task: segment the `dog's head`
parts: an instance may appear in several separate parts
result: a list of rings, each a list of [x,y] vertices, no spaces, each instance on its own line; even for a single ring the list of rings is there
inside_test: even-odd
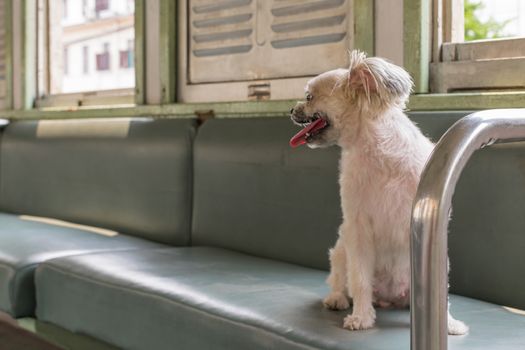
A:
[[[305,101],[298,102],[291,112],[292,121],[305,128],[290,140],[293,147],[306,142],[312,148],[329,146],[338,143],[342,135],[348,129],[355,129],[363,118],[371,120],[385,112],[388,108],[404,108],[405,104],[412,89],[412,81],[408,73],[403,69],[381,58],[373,57],[367,58],[365,54],[356,50],[350,53],[350,64],[349,69],[338,69],[326,72],[310,80],[305,87]]]

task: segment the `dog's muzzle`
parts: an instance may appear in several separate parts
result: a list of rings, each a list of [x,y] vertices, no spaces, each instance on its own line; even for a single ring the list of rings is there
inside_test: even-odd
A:
[[[291,138],[290,142],[290,146],[295,147],[302,145],[311,141],[313,137],[321,133],[324,129],[328,127],[329,125],[325,117],[323,119],[319,113],[315,113],[310,117],[305,117],[298,119],[293,113],[291,117],[293,121],[304,128]]]

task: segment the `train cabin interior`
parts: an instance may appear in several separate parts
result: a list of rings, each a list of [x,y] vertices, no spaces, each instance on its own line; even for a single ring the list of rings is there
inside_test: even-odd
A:
[[[0,350],[201,350],[205,349],[342,350],[525,350],[525,278],[525,213],[525,1],[519,0],[0,0]],[[304,112],[315,97],[305,86],[313,77],[336,68],[342,78],[322,98],[334,98],[339,88],[350,96],[344,110],[374,111],[377,106],[403,112],[436,146],[415,176],[414,196],[392,201],[387,192],[367,192],[365,182],[351,189],[362,197],[346,197],[344,171],[360,172],[340,159],[349,152],[342,140],[331,146],[313,149],[299,144],[322,138],[324,128],[351,128],[316,112]],[[374,326],[347,324],[349,310],[329,310],[322,302],[329,292],[330,250],[336,242],[342,219],[369,200],[379,208],[365,218],[371,222],[390,222],[380,217],[408,204],[403,232],[407,278],[402,296],[412,306],[386,307],[376,300]],[[447,304],[452,316],[468,325],[467,334],[447,335]],[[365,272],[347,260],[343,265],[364,287]],[[347,284],[355,291],[353,312],[358,314],[364,292]],[[344,198],[369,198],[361,203],[340,200]],[[289,116],[307,126],[302,132]],[[359,59],[364,70],[352,75]],[[325,108],[333,111],[340,105],[330,102]],[[389,173],[385,165],[376,170],[381,174]]]

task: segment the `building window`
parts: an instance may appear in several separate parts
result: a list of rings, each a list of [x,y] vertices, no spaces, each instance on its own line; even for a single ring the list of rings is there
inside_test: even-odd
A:
[[[134,67],[134,44],[133,40],[129,40],[128,42],[128,46],[126,50],[121,50],[120,53],[120,68],[130,68]]]
[[[88,13],[89,9],[88,2],[87,0],[82,0],[82,15],[85,19],[86,18],[88,17]]]
[[[62,3],[62,14],[64,19],[66,19],[68,16],[68,0],[63,0]]]
[[[110,60],[109,43],[104,43],[104,47],[102,53],[96,55],[96,67],[97,71],[102,71],[109,70],[110,68]]]
[[[88,74],[89,72],[89,50],[88,46],[83,46],[82,49],[82,54],[83,68],[83,72],[84,74]]]
[[[69,60],[68,47],[66,46],[63,51],[63,67],[64,75],[66,75],[68,74],[69,66]]]
[[[135,0],[128,0],[127,3],[127,10],[129,11],[134,9],[135,4]]]
[[[521,76],[515,72],[525,70],[525,2],[521,0],[434,0],[433,12],[436,19],[433,30],[434,42],[430,75],[430,92],[441,93],[513,90],[525,88],[525,84]]]
[[[112,69],[119,64],[117,47],[133,49],[128,43],[134,41],[134,6],[128,6],[129,0],[98,1],[92,0],[75,0],[79,6],[75,6],[69,1],[37,0],[45,10],[39,16],[40,30],[45,31],[40,37],[48,38],[48,44],[43,44],[39,46],[38,58],[43,65],[47,65],[48,74],[44,75],[43,80],[39,85],[39,96],[45,96],[38,103],[49,103],[53,100],[50,96],[68,93],[99,92],[107,90],[128,89],[131,95],[135,86],[135,75],[132,63],[126,70]],[[112,7],[116,11],[106,11],[102,17],[96,17],[97,11],[103,11]],[[67,18],[63,18],[62,14],[68,4]],[[133,60],[133,52],[129,52],[128,56]],[[65,101],[57,98],[56,101]]]
[[[98,13],[109,9],[109,0],[96,0],[95,3],[95,12]]]

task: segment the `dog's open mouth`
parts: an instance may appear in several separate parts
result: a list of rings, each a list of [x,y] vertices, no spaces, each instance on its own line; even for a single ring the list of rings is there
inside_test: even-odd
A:
[[[290,139],[290,147],[297,147],[306,143],[310,140],[309,139],[318,134],[329,125],[325,118],[321,118],[316,112],[313,117],[309,120],[300,124],[304,127],[299,132]]]

